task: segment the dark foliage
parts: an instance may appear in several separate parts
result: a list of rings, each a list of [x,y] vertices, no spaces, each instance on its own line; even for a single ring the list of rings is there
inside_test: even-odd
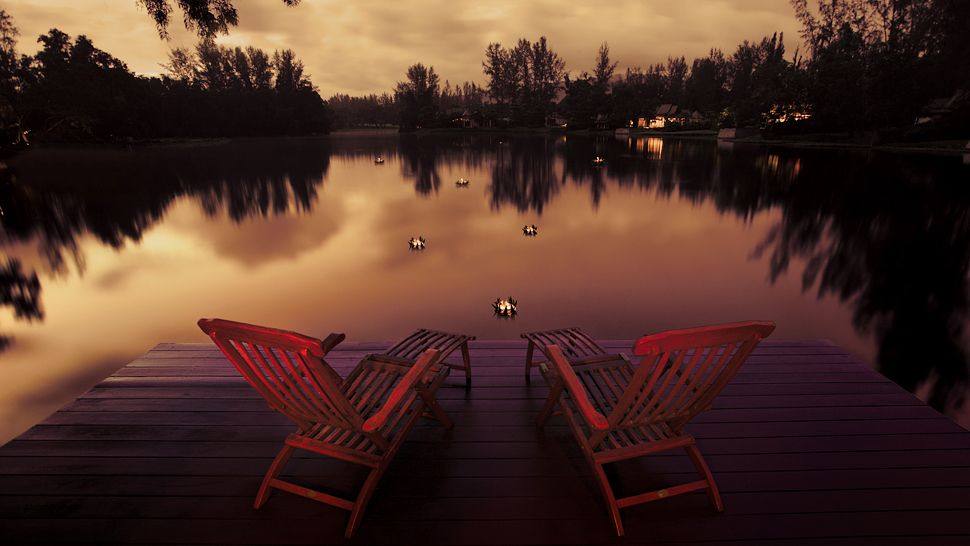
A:
[[[40,302],[40,284],[37,274],[33,272],[27,274],[23,272],[21,264],[18,260],[8,258],[5,264],[0,265],[0,307],[12,307],[15,318],[23,320],[38,320],[43,318],[43,312]],[[8,347],[12,340],[9,336],[0,334],[0,351]]]
[[[401,130],[411,130],[434,126],[439,112],[440,85],[439,78],[433,67],[427,67],[419,63],[408,68],[406,80],[398,83],[395,90],[395,99],[399,106]]]
[[[803,36],[811,54],[807,67],[807,98],[818,123],[824,127],[855,130],[911,126],[931,99],[945,99],[970,88],[970,4],[960,0],[827,0],[813,8],[807,0],[792,0],[796,15],[803,26]],[[966,135],[966,122],[970,121],[970,100],[956,101],[943,132]]]
[[[186,28],[197,32],[201,37],[206,38],[222,33],[228,33],[229,28],[238,25],[238,15],[232,0],[173,0],[138,0],[156,23],[160,36],[168,37],[167,31],[173,11],[172,3],[183,13],[183,21]],[[282,0],[285,5],[292,6],[299,4],[301,0]]]
[[[303,65],[289,49],[270,54],[254,48],[225,48],[205,39],[192,51],[178,49],[171,52],[167,75],[160,78],[141,77],[132,73],[122,61],[99,49],[84,35],[73,38],[55,28],[38,38],[41,48],[34,56],[17,56],[15,49],[16,31],[6,14],[0,11],[0,120],[3,126],[3,147],[10,148],[26,128],[32,137],[49,142],[99,141],[104,142],[154,138],[271,135],[297,135],[328,132],[330,124],[329,113],[323,100],[303,72]]]

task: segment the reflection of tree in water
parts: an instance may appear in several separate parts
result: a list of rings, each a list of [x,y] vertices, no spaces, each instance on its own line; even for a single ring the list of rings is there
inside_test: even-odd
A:
[[[603,139],[575,138],[566,137],[561,148],[563,165],[562,180],[563,184],[570,180],[575,184],[588,186],[593,207],[597,208],[605,192],[607,179],[611,177],[615,171],[623,169],[622,165],[615,165],[614,162],[622,162],[621,158],[607,151],[607,147],[610,142]],[[608,162],[603,166],[594,166],[593,159],[598,156],[606,158]]]
[[[968,273],[970,269],[970,222],[967,168],[947,159],[765,149],[756,147],[720,148],[709,142],[669,139],[649,145],[632,140],[486,136],[247,141],[213,146],[144,148],[128,152],[92,149],[36,152],[16,157],[0,189],[1,241],[38,243],[53,270],[61,270],[72,260],[82,266],[77,239],[87,232],[113,248],[140,239],[145,230],[162,218],[173,201],[184,196],[197,199],[208,215],[224,212],[234,220],[313,209],[332,154],[350,160],[371,162],[376,155],[398,160],[419,195],[434,193],[441,186],[440,170],[480,169],[488,164],[492,173],[487,189],[492,207],[541,212],[566,183],[588,187],[594,207],[610,183],[700,203],[711,202],[718,211],[748,220],[761,211],[778,208],[782,218],[754,255],[767,257],[772,281],[786,274],[793,263],[804,263],[803,287],[822,296],[834,295],[852,307],[856,330],[873,334],[878,348],[877,363],[884,374],[911,391],[926,387],[931,405],[942,410],[958,406],[967,386]],[[35,275],[8,258],[0,273],[0,305],[12,306],[20,319],[40,318],[40,286]],[[608,158],[606,166],[593,167],[591,160],[596,154]],[[11,173],[16,169],[30,180],[21,182]]]
[[[507,143],[497,146],[491,172],[491,182],[488,189],[492,207],[499,210],[503,204],[511,204],[521,211],[534,210],[541,215],[544,206],[559,189],[559,183],[556,179],[554,165],[553,141],[548,139],[526,138],[512,138]]]
[[[40,299],[40,285],[37,273],[25,274],[18,260],[8,258],[5,264],[0,265],[0,308],[9,307],[13,309],[15,318],[28,321],[44,319]],[[11,337],[0,334],[0,351],[8,347],[11,341]]]
[[[0,191],[0,243],[30,242],[41,250],[50,270],[63,273],[71,262],[82,272],[84,267],[77,240],[85,234],[91,234],[108,247],[121,248],[129,242],[139,242],[145,231],[160,220],[174,201],[185,196],[197,199],[205,212],[213,216],[223,210],[236,223],[250,217],[284,214],[292,210],[310,210],[317,199],[317,190],[327,173],[331,152],[325,140],[274,140],[237,142],[231,145],[149,147],[125,152],[111,149],[67,149],[30,152],[11,160],[11,167],[3,171],[4,182]],[[9,294],[18,318],[39,318],[40,285],[35,272],[23,272],[18,262],[8,261],[7,269],[0,272],[0,295]]]
[[[961,406],[968,386],[967,326],[970,260],[970,197],[966,188],[967,170],[956,160],[853,153],[776,150],[749,146],[715,145],[709,142],[668,139],[650,146],[639,138],[609,142],[571,137],[555,149],[563,164],[562,182],[558,184],[544,176],[552,169],[550,160],[515,159],[514,148],[508,158],[497,156],[491,189],[493,206],[510,203],[520,210],[540,210],[564,183],[588,186],[592,205],[597,206],[607,181],[698,203],[711,202],[717,210],[749,220],[762,210],[781,208],[781,220],[755,252],[755,256],[768,256],[771,282],[787,273],[793,261],[803,262],[803,290],[817,290],[819,298],[833,295],[852,307],[855,328],[861,333],[873,333],[877,347],[876,361],[882,373],[910,391],[926,390],[930,405],[945,412]],[[520,191],[532,179],[546,181],[539,191]],[[553,153],[543,145],[529,144],[530,153]],[[593,166],[591,158],[597,155],[608,157],[606,166]]]
[[[400,142],[402,175],[406,178],[413,179],[416,192],[422,195],[427,195],[438,192],[441,182],[438,170],[438,162],[440,158],[439,150],[429,142],[423,142],[417,137],[410,135],[402,138]]]
[[[772,283],[786,273],[794,259],[805,263],[802,279],[804,290],[816,289],[819,297],[834,296],[852,306],[854,325],[860,333],[873,333],[877,346],[876,362],[883,374],[910,391],[925,389],[930,405],[945,412],[962,406],[968,387],[967,323],[970,292],[970,190],[966,188],[967,169],[954,159],[764,149],[756,147],[718,150],[712,143],[667,140],[660,158],[637,154],[631,143],[620,143],[612,155],[607,173],[621,185],[633,185],[700,203],[710,200],[719,211],[750,219],[758,212],[779,206],[782,218],[754,254],[768,257]],[[579,171],[586,162],[565,160]]]
[[[402,177],[413,180],[416,193],[427,196],[438,192],[442,182],[439,170],[442,165],[447,165],[453,169],[459,167],[465,170],[480,169],[487,156],[485,152],[494,145],[494,138],[463,135],[451,136],[447,138],[423,137],[412,135],[401,135],[400,140],[388,141],[398,145],[382,154],[372,152],[371,157],[381,155],[386,158],[397,155],[400,161]]]
[[[852,305],[855,328],[875,334],[878,350],[877,361],[883,373],[911,392],[926,384],[931,406],[943,410],[962,406],[968,380],[966,327],[968,318],[968,272],[970,268],[970,210],[964,170],[939,159],[909,158],[828,154],[826,161],[801,162],[800,174],[781,203],[784,219],[771,233],[761,250],[769,252],[772,280],[784,274],[795,257],[806,262],[802,283],[806,289],[817,286],[819,297],[831,294]]]

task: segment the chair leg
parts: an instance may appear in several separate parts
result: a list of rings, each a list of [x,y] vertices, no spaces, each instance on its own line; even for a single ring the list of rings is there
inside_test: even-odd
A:
[[[700,474],[702,474],[708,484],[707,494],[717,512],[723,512],[724,509],[722,500],[717,486],[713,476],[710,470],[696,445],[692,444],[684,447],[687,453]]]
[[[258,491],[254,504],[254,509],[259,509],[266,501],[271,493],[270,483],[279,475],[295,448],[286,444],[272,462],[266,474]]]
[[[600,486],[618,536],[624,536],[624,529],[619,510],[619,506],[602,465],[595,462],[591,461],[595,476]]]
[[[351,538],[363,517],[363,513],[377,484],[383,472],[383,467],[379,467],[371,470],[366,479],[355,501],[345,532],[345,538]]]
[[[536,424],[540,428],[544,426],[548,419],[553,413],[557,405],[563,389],[562,383],[557,381],[554,385],[550,387],[550,391],[546,401],[536,420]]]
[[[534,343],[530,340],[527,347],[525,367],[525,380],[527,384],[531,384],[531,371],[534,353]]]
[[[470,388],[472,379],[471,374],[471,369],[469,349],[467,340],[461,345],[461,350],[465,374],[466,382],[466,388]]]
[[[454,424],[452,420],[448,416],[445,411],[441,408],[434,396],[426,390],[419,390],[419,395],[424,403],[426,409],[430,411],[433,417],[437,420],[447,429],[453,428]]]

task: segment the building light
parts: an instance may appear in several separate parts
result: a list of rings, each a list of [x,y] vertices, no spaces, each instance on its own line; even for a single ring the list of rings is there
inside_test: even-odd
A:
[[[600,156],[596,156],[592,161],[593,165],[596,166],[601,166],[605,164],[606,160]]]
[[[538,234],[538,230],[537,225],[533,224],[531,225],[527,225],[523,226],[522,230],[524,235],[529,237],[533,237]]]
[[[470,182],[470,181],[462,177],[460,177],[455,183],[456,187],[468,187]]]
[[[374,163],[377,164],[382,164],[386,161],[381,156],[377,156],[376,158],[375,156]]]

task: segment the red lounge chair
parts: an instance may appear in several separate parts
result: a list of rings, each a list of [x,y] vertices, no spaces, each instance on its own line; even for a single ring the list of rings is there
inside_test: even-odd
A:
[[[619,509],[691,491],[705,490],[717,511],[723,511],[723,506],[715,481],[692,436],[683,432],[684,426],[697,414],[709,408],[714,398],[733,377],[756,345],[774,330],[772,322],[745,322],[664,332],[640,338],[634,345],[634,354],[643,358],[635,365],[624,357],[590,363],[570,364],[557,344],[548,344],[544,351],[549,361],[539,364],[541,373],[550,385],[549,397],[536,422],[542,427],[557,406],[569,425],[594,473],[605,498],[618,536],[624,535]],[[658,490],[617,499],[604,471],[604,465],[676,448],[684,449],[703,479]]]
[[[344,339],[344,334],[330,334],[324,341],[287,331],[218,319],[202,319],[198,323],[241,374],[266,400],[269,405],[296,423],[298,430],[287,437],[284,446],[272,463],[259,489],[254,504],[256,509],[264,505],[273,487],[351,511],[345,534],[349,539],[359,524],[363,512],[379,480],[419,417],[430,416],[449,429],[453,424],[433,397],[452,368],[439,364],[444,355],[440,349],[427,348],[413,362],[402,358],[383,359],[368,355],[343,379],[324,360],[325,355]],[[371,468],[355,500],[351,501],[284,481],[277,477],[295,449],[302,449]]]

